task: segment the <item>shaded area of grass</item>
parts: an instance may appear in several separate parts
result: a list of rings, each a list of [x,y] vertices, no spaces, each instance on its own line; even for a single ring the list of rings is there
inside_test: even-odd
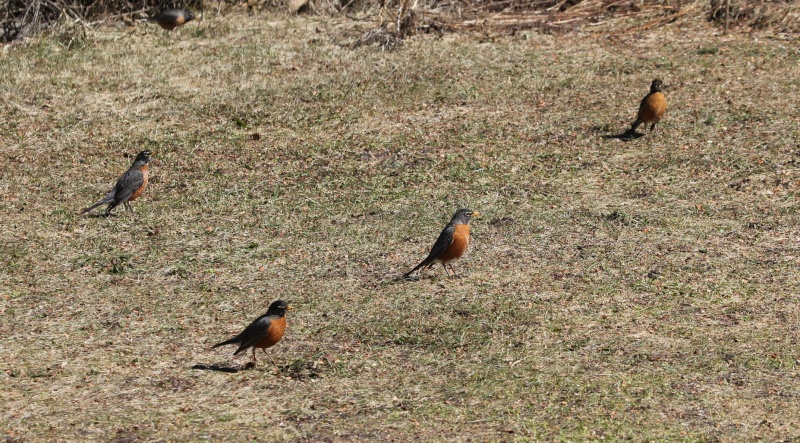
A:
[[[717,38],[700,30],[685,39],[646,34],[605,41],[524,34],[487,41],[463,35],[411,39],[400,52],[347,47],[362,30],[334,20],[230,16],[183,28],[175,34],[100,32],[88,44],[69,47],[48,40],[8,49],[0,66],[0,153],[0,330],[5,338],[0,348],[0,427],[7,436],[35,439],[320,440],[452,439],[733,441],[797,437],[797,353],[797,131],[794,74],[800,54],[776,39]],[[295,305],[286,339],[256,369],[231,373],[193,370],[194,365],[225,367],[246,362],[207,348],[255,318],[278,296]],[[416,283],[393,281],[421,258],[453,211],[462,205],[483,212],[473,223],[474,243],[467,258],[456,265],[464,277],[448,281],[438,268]],[[75,212],[101,196],[143,147],[155,151],[152,186],[136,204],[138,216],[80,217]],[[628,142],[604,138],[627,128],[653,76],[663,78],[670,107],[657,133]]]

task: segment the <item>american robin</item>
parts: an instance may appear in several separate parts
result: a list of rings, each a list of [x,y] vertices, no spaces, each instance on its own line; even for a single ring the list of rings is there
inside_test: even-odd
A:
[[[427,258],[414,268],[402,277],[409,278],[411,274],[418,270],[431,267],[436,263],[441,263],[444,268],[447,275],[450,276],[447,267],[448,263],[455,276],[456,274],[452,264],[464,255],[470,242],[470,231],[468,223],[473,216],[480,216],[480,212],[474,212],[468,209],[460,209],[453,216],[451,220],[441,233],[431,249]]]
[[[160,12],[154,16],[148,18],[148,22],[155,22],[165,30],[170,31],[194,19],[196,17],[192,13],[186,10],[176,9],[172,9],[166,10]]]
[[[134,212],[130,202],[139,197],[144,191],[148,183],[149,177],[149,165],[152,153],[148,150],[143,150],[136,157],[130,168],[119,178],[114,187],[103,199],[86,209],[82,210],[81,214],[86,213],[103,204],[109,204],[105,213],[110,213],[114,208],[121,204],[129,211]]]
[[[256,319],[239,334],[230,339],[214,345],[211,349],[230,344],[239,344],[239,348],[233,353],[236,355],[252,347],[253,357],[253,367],[256,363],[256,348],[262,348],[266,354],[266,349],[278,343],[282,338],[285,332],[287,325],[285,315],[287,310],[293,310],[285,301],[278,300],[271,303],[266,313]]]
[[[656,125],[660,120],[664,114],[667,106],[666,99],[662,91],[662,80],[656,79],[652,81],[649,93],[645,96],[641,102],[636,120],[632,125],[631,132],[634,133],[639,125],[643,123],[646,125],[651,124],[650,130],[653,131]]]

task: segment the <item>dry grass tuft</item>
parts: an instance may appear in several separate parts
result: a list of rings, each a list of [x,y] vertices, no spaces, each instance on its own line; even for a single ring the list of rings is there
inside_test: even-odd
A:
[[[780,1],[764,1],[712,0],[710,4],[709,17],[712,21],[721,25],[729,23],[735,26],[745,26],[757,29],[771,29],[777,32],[797,32],[800,28],[800,7],[792,2]]]

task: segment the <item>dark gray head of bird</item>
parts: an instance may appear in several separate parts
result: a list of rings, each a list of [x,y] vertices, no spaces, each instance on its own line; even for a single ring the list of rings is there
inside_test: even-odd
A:
[[[146,164],[150,162],[152,153],[150,150],[144,150],[137,154],[137,155],[134,162],[140,162],[144,164]]]
[[[451,220],[451,224],[468,224],[470,220],[473,216],[480,216],[479,212],[468,209],[459,209],[453,216]]]
[[[650,93],[661,92],[662,92],[662,82],[660,79],[656,79],[652,81],[650,89]]]
[[[195,19],[195,15],[192,13],[188,11],[183,11],[184,17],[185,22],[188,22],[194,19]]]
[[[285,302],[281,300],[277,300],[272,302],[269,307],[266,315],[270,316],[283,317],[287,310],[292,310],[292,308]]]

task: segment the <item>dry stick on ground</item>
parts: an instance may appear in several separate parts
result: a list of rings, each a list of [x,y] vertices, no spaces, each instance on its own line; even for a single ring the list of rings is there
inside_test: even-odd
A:
[[[401,0],[400,6],[396,18],[396,31],[400,36],[403,30],[402,27],[403,21],[409,0]]]
[[[726,34],[728,33],[729,23],[730,4],[730,0],[726,0],[725,25],[724,23],[724,33]]]
[[[26,9],[22,19],[22,23],[36,23],[38,20],[40,6],[40,2],[36,1],[30,3]],[[31,21],[26,21],[27,18],[33,7],[34,11],[30,20]]]
[[[684,10],[666,17],[660,18],[647,23],[641,26],[632,28],[622,32],[632,32],[642,31],[658,25],[670,22],[682,16],[686,15],[689,10]]]

